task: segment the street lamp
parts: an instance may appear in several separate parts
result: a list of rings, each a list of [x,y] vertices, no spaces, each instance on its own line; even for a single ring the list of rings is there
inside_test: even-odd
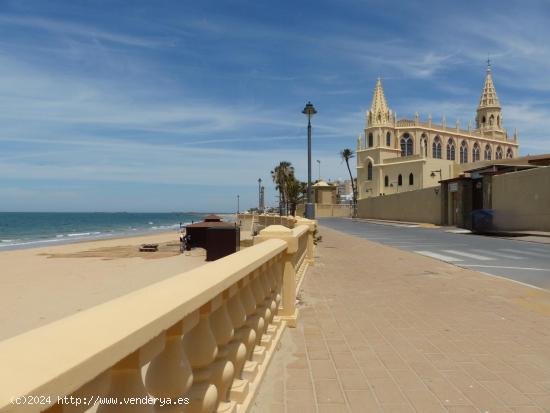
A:
[[[321,181],[321,161],[319,160],[317,160],[318,166],[318,181]]]
[[[303,114],[307,115],[308,119],[308,174],[307,197],[307,201],[305,211],[306,218],[310,219],[314,219],[315,217],[314,205],[312,203],[312,196],[311,173],[311,119],[313,115],[317,113],[317,112],[312,103],[309,100],[302,112]]]
[[[261,184],[262,180],[260,177],[258,180],[258,197],[259,195],[258,202],[258,209],[260,213],[262,208],[261,203],[262,205],[261,198]]]
[[[237,195],[237,214],[239,214],[240,206],[240,195]]]

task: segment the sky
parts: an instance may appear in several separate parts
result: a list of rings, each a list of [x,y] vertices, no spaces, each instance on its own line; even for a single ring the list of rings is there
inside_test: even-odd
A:
[[[519,130],[521,155],[550,152],[550,33],[548,1],[341,0],[291,1],[223,1],[0,0],[0,211],[235,211],[239,194],[241,209],[257,206],[259,177],[266,188],[266,204],[276,205],[276,195],[269,171],[282,160],[291,161],[299,179],[307,180],[306,117],[300,112],[309,99],[318,111],[313,120],[313,178],[317,180],[319,159],[322,179],[346,179],[349,175],[338,154],[344,148],[355,149],[357,137],[364,127],[376,78],[381,76],[389,106],[401,117],[412,118],[417,111],[423,120],[431,113],[435,123],[445,114],[448,124],[473,122],[483,83],[487,56],[491,58],[492,74],[503,110],[504,127]]]

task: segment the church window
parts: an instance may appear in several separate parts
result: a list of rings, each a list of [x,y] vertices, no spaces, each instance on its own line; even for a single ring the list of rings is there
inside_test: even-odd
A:
[[[407,133],[406,133],[401,137],[400,141],[401,151],[401,156],[409,156],[413,154],[413,141],[411,136]]]
[[[480,149],[478,143],[476,143],[473,145],[472,152],[472,161],[475,162],[480,160]]]
[[[465,140],[463,140],[460,147],[460,163],[468,163],[468,153],[467,144]]]
[[[447,160],[455,160],[455,146],[454,142],[451,137],[451,139],[448,140],[447,147]]]
[[[507,149],[506,158],[511,159],[513,158],[513,152],[511,148],[509,148]]]
[[[389,178],[387,174],[384,178],[384,186],[387,187],[389,186]]]
[[[437,135],[434,139],[432,146],[432,154],[433,158],[440,159],[441,159],[441,139]]]
[[[491,127],[494,123],[494,115],[491,115],[489,119],[489,124]]]
[[[398,176],[398,186],[402,186],[402,176],[400,173]]]
[[[373,134],[371,133],[369,133],[368,138],[368,147],[373,147],[374,145],[373,138]]]
[[[427,136],[426,134],[422,134],[421,139],[421,150],[425,157],[427,157],[428,149],[428,141]]]
[[[502,149],[499,145],[496,150],[495,157],[496,160],[499,160],[503,158],[503,154]]]
[[[414,185],[414,177],[413,173],[410,173],[409,176],[409,185]]]
[[[486,118],[484,115],[482,118],[482,123],[484,126],[486,122]]]
[[[389,132],[387,132],[386,137],[386,146],[391,146],[391,133]]]
[[[373,174],[373,167],[371,162],[369,162],[367,168],[367,178],[368,180],[372,180]]]
[[[487,144],[485,147],[484,156],[484,160],[491,160],[492,158],[492,153],[490,145]]]

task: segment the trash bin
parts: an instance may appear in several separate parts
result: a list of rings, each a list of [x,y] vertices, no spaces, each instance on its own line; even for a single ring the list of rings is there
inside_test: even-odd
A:
[[[490,232],[493,228],[493,223],[494,211],[490,209],[478,209],[471,212],[472,220],[472,232],[479,233]]]

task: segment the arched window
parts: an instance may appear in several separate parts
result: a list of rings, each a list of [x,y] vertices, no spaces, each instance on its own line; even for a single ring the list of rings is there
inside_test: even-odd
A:
[[[384,178],[384,186],[387,187],[389,186],[389,178],[387,174]]]
[[[495,157],[496,160],[499,160],[503,158],[503,154],[502,149],[499,145],[496,150]]]
[[[368,135],[368,147],[373,147],[374,145],[373,139],[373,135],[374,134],[370,133]]]
[[[401,156],[409,156],[413,154],[413,141],[411,136],[407,133],[406,133],[401,137],[400,141],[401,151]]]
[[[413,173],[410,173],[409,176],[409,185],[414,185],[414,177]]]
[[[447,160],[455,160],[455,145],[453,140],[452,138],[448,140],[447,147]]]
[[[493,116],[495,115],[491,115],[489,119],[489,125],[492,126],[493,126],[495,117]]]
[[[386,146],[391,146],[391,133],[389,132],[387,132],[386,137]]]
[[[398,176],[398,186],[402,186],[402,176],[400,173]]]
[[[428,151],[428,141],[427,136],[426,134],[422,134],[420,141],[422,154],[426,157],[427,157]]]
[[[373,167],[371,162],[369,160],[367,167],[367,178],[368,180],[372,180],[373,174]]]
[[[506,154],[506,158],[511,159],[513,158],[513,152],[511,148],[508,148]]]
[[[463,140],[460,147],[460,163],[468,163],[468,155],[467,144],[465,140]]]
[[[437,159],[441,159],[441,140],[438,135],[434,139],[432,146],[432,157]]]
[[[492,158],[492,153],[490,145],[487,144],[485,147],[484,154],[484,160],[491,160]]]
[[[486,122],[486,118],[484,115],[482,118],[482,123],[484,126]]]
[[[480,160],[480,149],[478,144],[477,142],[473,145],[472,152],[472,161],[475,162]]]

